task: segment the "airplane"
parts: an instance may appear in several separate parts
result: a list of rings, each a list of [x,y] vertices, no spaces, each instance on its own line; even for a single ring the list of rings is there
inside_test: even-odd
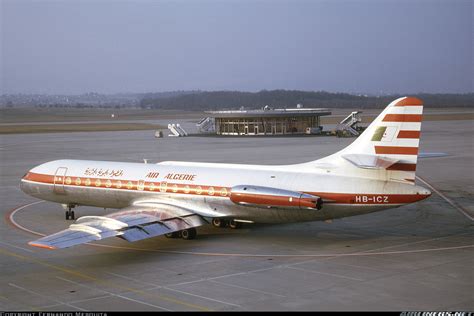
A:
[[[65,230],[30,242],[29,245],[49,249],[65,248],[115,236],[131,242],[161,235],[172,238],[194,239],[197,234],[196,227],[210,223],[218,227],[240,228],[243,223],[279,223],[328,220],[357,215],[398,207],[423,200],[432,195],[429,190],[415,184],[415,180],[423,107],[423,101],[413,97],[402,97],[391,102],[360,136],[344,149],[324,158],[304,163],[277,166],[166,161],[155,164],[80,160],[56,160],[42,164],[28,171],[21,180],[20,186],[24,192],[39,199],[60,203],[66,208],[66,220],[75,219],[74,207],[83,205],[121,210],[102,216],[84,216],[79,218]]]

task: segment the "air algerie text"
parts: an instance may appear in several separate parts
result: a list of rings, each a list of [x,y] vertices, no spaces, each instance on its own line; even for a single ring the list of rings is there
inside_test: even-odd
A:
[[[194,179],[196,175],[192,174],[179,174],[169,173],[163,178],[170,180],[183,180],[194,181]]]

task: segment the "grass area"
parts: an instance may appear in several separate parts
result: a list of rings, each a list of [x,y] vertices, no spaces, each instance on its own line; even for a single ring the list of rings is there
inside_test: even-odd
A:
[[[156,124],[125,122],[136,120],[156,120],[171,119],[190,120],[196,123],[199,119],[208,116],[204,112],[128,109],[48,109],[26,108],[14,108],[12,109],[0,109],[0,134],[35,133],[79,132],[150,130],[166,129],[166,127]],[[474,120],[474,113],[471,109],[451,110],[454,112],[432,110],[422,116],[424,121],[465,120]],[[333,115],[321,117],[321,125],[337,124],[351,111],[348,109],[337,109]],[[362,124],[368,124],[377,116],[379,112],[368,111],[369,113],[362,114]],[[94,123],[87,123],[92,121],[102,121]],[[110,115],[115,114],[113,119]],[[45,124],[34,124],[41,122]]]
[[[125,109],[49,109],[27,108],[4,108],[0,110],[0,123],[40,122],[75,122],[98,121],[110,121],[111,123],[115,121],[134,120],[152,120],[163,119],[186,118],[200,118],[205,117],[205,113],[201,112],[185,111],[159,110]],[[112,119],[112,113],[114,116]]]
[[[134,123],[115,123],[105,124],[83,123],[73,123],[69,124],[55,124],[19,125],[8,125],[0,126],[0,134],[8,134],[31,133],[47,133],[70,132],[87,132],[110,131],[121,131],[144,130],[153,130],[164,129],[165,127],[161,125]]]

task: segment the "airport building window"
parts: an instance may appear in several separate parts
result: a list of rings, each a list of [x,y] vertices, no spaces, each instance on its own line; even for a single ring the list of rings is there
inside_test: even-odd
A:
[[[215,129],[217,134],[222,135],[259,135],[292,134],[305,134],[308,128],[320,127],[320,116],[328,115],[332,113],[326,109],[308,109],[309,112],[305,113],[295,109],[281,110],[271,113],[264,111],[264,115],[259,116],[255,115],[250,116],[249,112],[242,112],[236,111],[237,113],[222,113],[229,117],[215,117]],[[219,111],[215,111],[219,115]]]

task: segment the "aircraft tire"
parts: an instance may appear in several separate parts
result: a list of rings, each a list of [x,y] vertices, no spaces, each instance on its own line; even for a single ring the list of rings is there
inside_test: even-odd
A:
[[[232,219],[229,223],[229,227],[232,229],[240,229],[242,227],[242,223],[241,222],[237,222],[233,220]]]
[[[195,228],[190,228],[181,231],[181,237],[186,240],[196,239],[197,232]]]
[[[226,221],[224,219],[220,218],[213,218],[212,220],[212,224],[215,228],[216,227],[222,228],[226,226]]]

